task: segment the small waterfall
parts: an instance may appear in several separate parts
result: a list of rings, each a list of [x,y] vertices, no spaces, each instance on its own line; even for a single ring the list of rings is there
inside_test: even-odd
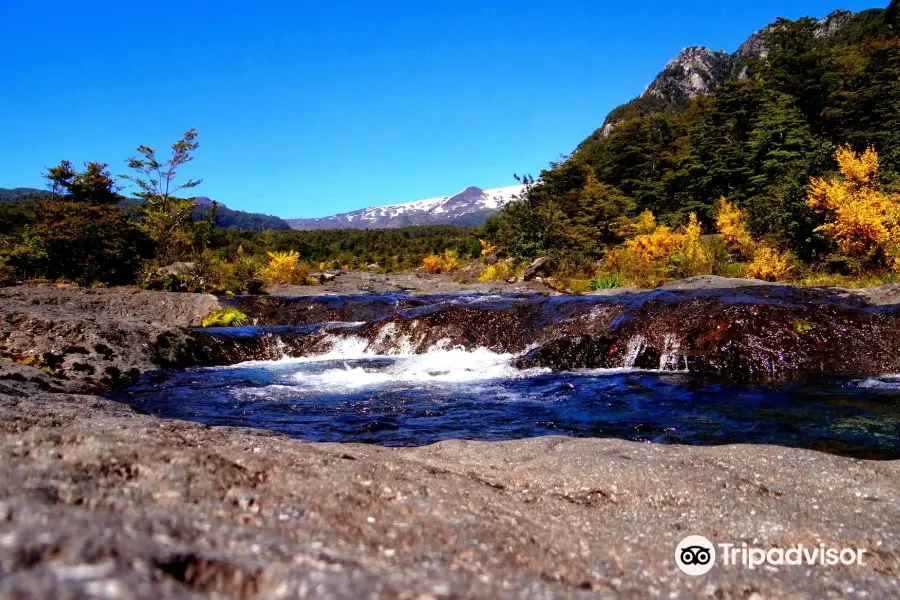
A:
[[[687,372],[687,360],[680,352],[680,348],[681,344],[680,339],[670,334],[664,336],[663,345],[663,350],[660,357],[659,368],[660,371],[670,371]]]
[[[637,359],[644,347],[645,339],[642,335],[637,335],[629,340],[623,368],[630,369],[634,368]]]

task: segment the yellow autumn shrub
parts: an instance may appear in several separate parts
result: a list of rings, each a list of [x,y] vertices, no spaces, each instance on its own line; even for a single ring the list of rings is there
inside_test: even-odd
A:
[[[442,264],[442,270],[447,273],[454,271],[458,268],[459,262],[458,255],[456,250],[446,249],[443,255]]]
[[[718,212],[716,222],[717,230],[731,250],[748,253],[752,250],[754,243],[749,230],[746,225],[746,217],[743,211],[727,201],[725,197],[721,197],[718,203]]]
[[[263,281],[268,285],[281,284],[304,284],[309,273],[309,267],[305,263],[301,262],[299,253],[295,251],[288,251],[286,252],[267,252],[269,260],[266,266],[262,269],[261,273]]]
[[[422,265],[424,270],[430,274],[435,274],[443,272],[451,272],[456,270],[459,265],[459,259],[456,250],[446,249],[442,255],[434,254],[430,254],[423,258]]]
[[[479,239],[481,247],[481,255],[484,257],[490,256],[496,254],[498,248],[494,244],[487,240]]]
[[[505,261],[500,261],[492,265],[487,266],[477,279],[478,283],[483,283],[495,281],[506,281],[512,276],[512,270],[509,265]]]
[[[747,277],[755,279],[760,279],[770,281],[778,281],[788,274],[790,267],[790,261],[788,256],[770,245],[760,244],[754,253],[753,260],[749,266],[747,272]]]
[[[422,264],[425,271],[430,274],[436,274],[441,272],[442,264],[442,257],[436,254],[430,254],[423,258]]]
[[[710,258],[701,241],[702,229],[695,213],[690,213],[688,224],[684,228],[681,245],[677,255],[677,275],[684,277],[688,277],[710,273]]]
[[[636,234],[652,234],[657,228],[658,224],[655,215],[649,209],[645,209],[638,218],[635,224],[635,228]]]
[[[626,249],[648,263],[666,259],[680,248],[684,241],[684,236],[675,232],[667,226],[659,225],[652,233],[640,234],[625,242]]]
[[[826,178],[812,177],[808,190],[807,204],[824,214],[827,222],[816,229],[836,244],[841,251],[849,257],[882,266],[900,267],[900,194],[888,195],[877,186],[878,156],[874,149],[870,148],[858,155],[848,145],[838,149],[835,157],[841,170],[839,175]]]

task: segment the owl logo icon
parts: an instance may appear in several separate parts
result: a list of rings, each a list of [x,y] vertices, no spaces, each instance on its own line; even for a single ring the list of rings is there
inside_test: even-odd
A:
[[[677,566],[685,573],[692,576],[702,575],[711,570],[715,563],[715,545],[705,537],[697,535],[693,535],[685,538],[676,546],[675,557]]]

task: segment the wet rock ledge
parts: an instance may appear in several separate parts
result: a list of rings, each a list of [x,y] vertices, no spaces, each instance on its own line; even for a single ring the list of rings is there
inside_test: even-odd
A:
[[[229,364],[245,358],[264,359],[328,352],[342,339],[352,337],[366,344],[370,353],[423,353],[434,347],[488,348],[495,351],[520,355],[516,365],[564,370],[583,368],[635,368],[682,371],[740,381],[767,381],[837,375],[867,375],[900,372],[900,285],[854,291],[832,288],[803,288],[702,276],[653,291],[619,290],[607,294],[549,297],[536,294],[474,295],[362,295],[315,297],[244,297],[231,302],[249,315],[257,328],[196,334],[182,361],[194,364]]]
[[[214,297],[158,294],[128,290],[58,290],[54,288],[0,289],[3,355],[15,360],[0,360],[0,598],[545,598],[664,597],[668,598],[893,597],[900,595],[900,461],[869,461],[772,446],[667,447],[609,439],[542,438],[496,443],[450,441],[414,449],[308,443],[265,432],[157,419],[93,394],[97,389],[122,383],[130,374],[198,358],[212,343],[188,329],[218,303]],[[718,566],[699,579],[683,575],[674,565],[674,545],[688,534],[767,548],[824,544],[868,549],[865,566],[748,569]],[[541,298],[524,298],[516,320],[538,344],[620,327],[647,304],[636,296],[597,304],[591,297],[545,306]],[[882,333],[891,323],[895,290],[852,293],[835,290],[788,302],[777,287],[749,294],[795,310],[822,305],[860,317],[862,333]],[[356,327],[354,335],[369,335],[365,327],[402,329],[404,320],[428,319],[464,341],[514,343],[506,323],[496,336],[467,332],[452,312],[477,310],[468,305],[446,308],[429,302],[387,313]],[[723,292],[692,289],[690,298],[721,296]],[[650,299],[664,300],[679,290],[664,290]],[[389,334],[370,338],[386,345]],[[429,342],[410,335],[407,343]]]

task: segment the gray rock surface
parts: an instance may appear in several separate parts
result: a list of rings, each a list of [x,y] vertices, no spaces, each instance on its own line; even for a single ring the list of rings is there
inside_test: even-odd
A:
[[[501,282],[478,283],[474,280],[476,273],[452,273],[430,274],[422,272],[413,272],[382,274],[360,271],[345,272],[330,281],[326,281],[317,286],[275,285],[268,289],[269,294],[276,296],[307,296],[373,293],[413,292],[417,294],[478,293],[513,293],[517,292],[554,293],[545,286],[535,282],[519,282],[512,284]],[[466,276],[469,282],[461,282],[457,280],[460,275]]]
[[[183,327],[200,325],[202,318],[220,305],[214,296],[201,294],[171,294],[123,288],[109,289],[87,289],[42,285],[0,288],[0,355],[38,367],[42,367],[61,377],[95,387],[99,384],[117,386],[134,381],[140,373],[155,368],[166,361],[166,356],[179,339],[184,338]]]
[[[0,398],[0,597],[89,598],[231,597],[236,598],[597,598],[897,597],[900,568],[900,462],[870,462],[793,449],[765,446],[684,447],[599,439],[542,438],[498,443],[451,441],[414,449],[307,443],[261,432],[159,420],[97,397],[45,394],[24,398]],[[674,547],[689,533],[766,548],[824,544],[868,549],[865,566],[801,567],[750,570],[719,565],[701,578],[685,576],[674,566]]]
[[[723,51],[714,52],[704,47],[690,47],[682,50],[675,58],[671,60],[641,96],[654,95],[673,105],[679,105],[698,96],[708,95],[729,76],[732,66],[732,56]]]
[[[172,264],[156,269],[153,274],[155,278],[163,278],[172,276],[189,275],[193,275],[197,273],[197,265],[193,262],[177,262]]]

